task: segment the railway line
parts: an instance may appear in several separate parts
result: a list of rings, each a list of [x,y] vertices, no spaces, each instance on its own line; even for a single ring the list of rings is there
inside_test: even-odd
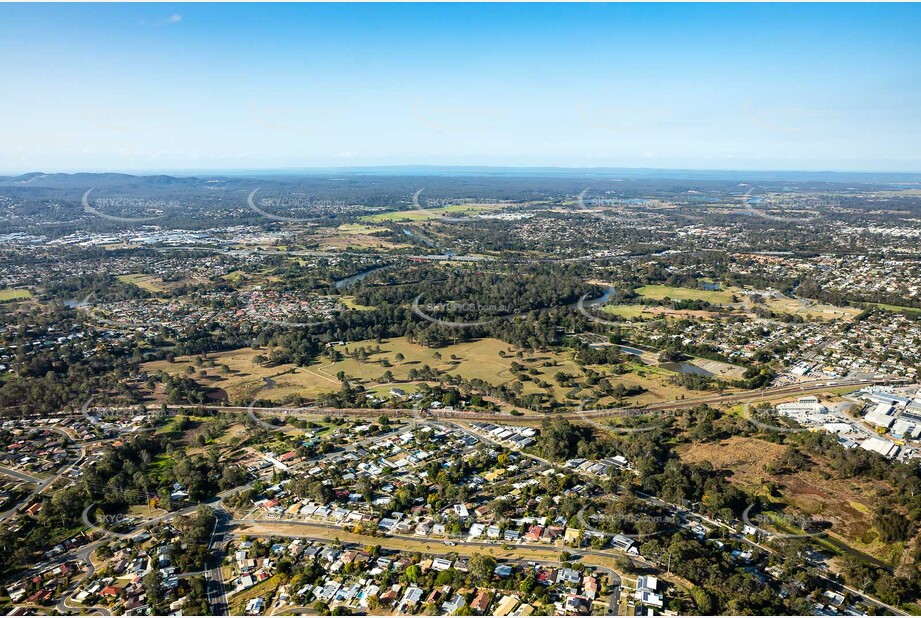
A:
[[[774,399],[780,397],[821,393],[831,389],[900,383],[902,380],[895,378],[866,379],[804,382],[784,386],[710,395],[705,396],[650,404],[641,408],[613,408],[558,412],[551,415],[575,421],[586,418],[596,419],[610,417],[635,416],[662,411],[693,407],[704,404],[729,404]],[[212,404],[165,405],[168,415],[183,413],[196,410],[245,413],[265,413],[277,416],[312,417],[321,416],[375,418],[384,415],[396,418],[418,418],[420,411],[409,408],[361,408],[228,406]],[[519,416],[502,413],[494,413],[439,410],[426,410],[424,415],[448,419],[472,421],[521,423],[539,420],[551,414],[527,412]],[[83,416],[88,412],[105,411],[109,413],[128,412],[136,414],[139,407],[120,407],[98,406],[79,411],[37,415],[16,415],[9,418],[71,418]]]

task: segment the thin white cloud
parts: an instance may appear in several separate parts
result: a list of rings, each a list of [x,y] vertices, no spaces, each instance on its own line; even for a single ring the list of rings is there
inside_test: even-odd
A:
[[[180,13],[173,13],[166,18],[160,18],[150,22],[143,20],[139,21],[140,25],[145,26],[149,25],[154,26],[164,26],[169,25],[176,24],[182,21],[183,17]]]

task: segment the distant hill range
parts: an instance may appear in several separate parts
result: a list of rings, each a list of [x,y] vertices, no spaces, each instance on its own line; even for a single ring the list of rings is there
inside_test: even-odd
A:
[[[0,176],[0,187],[67,189],[97,187],[172,187],[182,186],[191,187],[200,186],[203,181],[194,177],[187,177],[163,175],[146,176],[115,173],[73,173],[75,174],[34,172],[16,176]]]
[[[115,173],[52,173],[34,172],[16,176],[0,176],[0,187],[38,187],[52,189],[73,189],[82,187],[165,188],[199,188],[211,185],[243,184],[250,180],[287,184],[314,183],[319,177],[336,178],[389,177],[406,179],[433,177],[565,179],[587,182],[594,180],[670,180],[732,182],[854,183],[865,184],[921,184],[921,173],[901,172],[771,171],[693,170],[640,168],[476,167],[390,166],[382,167],[279,169],[265,170],[227,170],[216,172],[179,172],[151,175]]]
[[[151,208],[166,212],[184,225],[192,214],[199,221],[203,210],[216,217],[219,211],[236,212],[235,222],[250,212],[255,220],[260,216],[249,207],[251,195],[267,204],[273,197],[305,202],[326,201],[371,208],[411,208],[413,193],[424,188],[423,200],[464,198],[478,200],[563,202],[587,190],[596,196],[607,193],[625,197],[650,197],[699,203],[722,203],[757,187],[757,192],[847,192],[850,188],[859,192],[921,186],[921,174],[812,172],[746,172],[600,168],[594,169],[453,167],[404,167],[309,170],[264,170],[246,173],[231,171],[222,173],[137,175],[118,173],[30,173],[17,176],[0,176],[0,196],[14,199],[17,216],[43,217],[54,222],[68,222],[84,215],[83,197],[92,189],[88,199],[97,205],[104,199],[123,198],[158,201]],[[141,204],[133,212],[131,204],[98,206],[105,212],[140,217],[148,210]],[[7,219],[12,226],[18,219]]]

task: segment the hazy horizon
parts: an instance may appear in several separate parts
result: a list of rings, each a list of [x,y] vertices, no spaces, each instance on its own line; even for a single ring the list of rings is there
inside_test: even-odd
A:
[[[446,176],[545,177],[576,178],[593,176],[616,180],[634,178],[663,179],[763,181],[770,180],[848,182],[890,182],[896,184],[921,184],[921,171],[851,170],[744,169],[625,167],[496,166],[391,165],[387,166],[363,166],[224,169],[130,169],[64,170],[39,169],[24,171],[0,171],[0,178],[14,178],[38,174],[47,175],[99,175],[112,174],[142,177],[164,176],[177,177],[289,177],[341,174],[356,176]]]

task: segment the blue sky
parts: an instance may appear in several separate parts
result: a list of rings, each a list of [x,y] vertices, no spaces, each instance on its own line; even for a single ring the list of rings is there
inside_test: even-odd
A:
[[[401,165],[603,166],[714,169],[850,170],[921,171],[921,6],[866,4],[696,4],[309,5],[181,4],[19,5],[0,5],[0,115],[0,172],[104,170],[200,170]]]

